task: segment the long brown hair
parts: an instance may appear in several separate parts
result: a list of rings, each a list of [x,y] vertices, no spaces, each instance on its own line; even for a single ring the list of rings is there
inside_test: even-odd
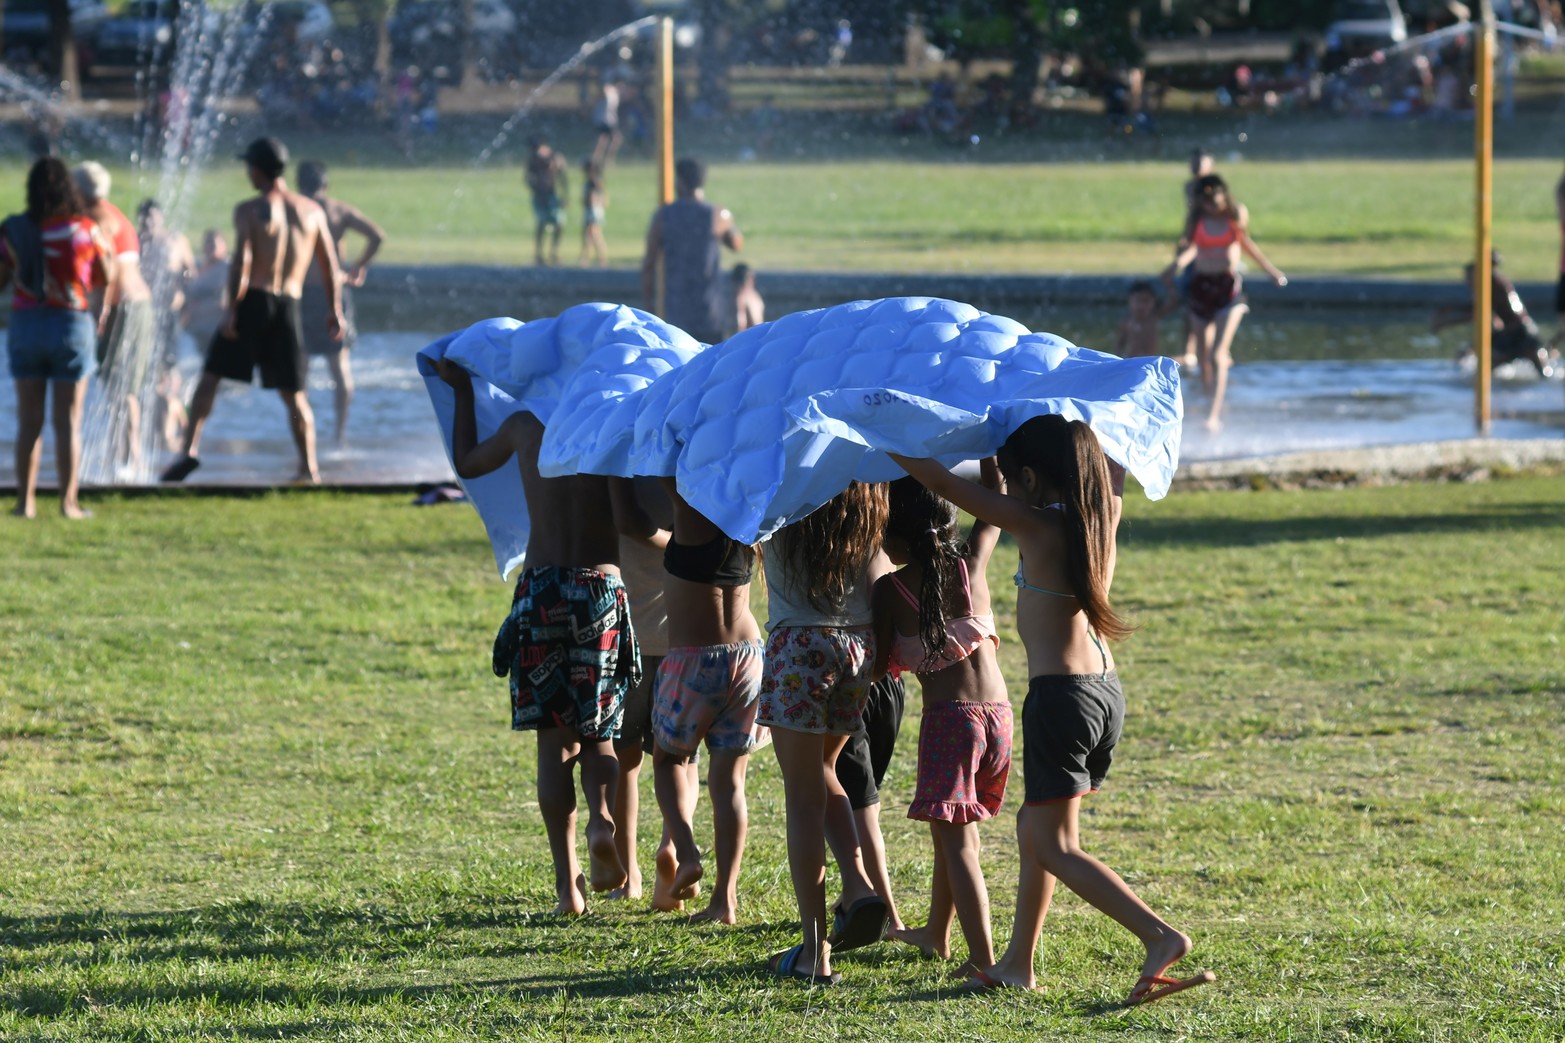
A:
[[[921,575],[918,596],[919,635],[926,654],[923,665],[937,664],[944,657],[948,641],[946,631],[949,595],[960,582],[960,563],[968,550],[958,531],[958,514],[954,505],[929,490],[914,478],[905,476],[890,483],[887,535],[897,538],[907,547],[910,561],[918,565]]]
[[[1223,178],[1214,173],[1197,178],[1192,193],[1191,208],[1187,216],[1185,239],[1193,237],[1198,222],[1205,216],[1202,205],[1205,200],[1213,197],[1220,192],[1225,199],[1225,207],[1219,216],[1225,217],[1231,221],[1238,221],[1240,214],[1239,205]]]
[[[36,223],[40,224],[48,218],[63,216],[72,217],[81,216],[84,212],[83,202],[69,170],[62,161],[54,157],[45,157],[36,161],[30,170],[26,184],[27,214]]]
[[[1067,532],[1065,570],[1071,588],[1094,630],[1110,640],[1126,637],[1135,629],[1115,612],[1109,599],[1110,568],[1115,542],[1113,492],[1106,459],[1094,433],[1084,421],[1068,421],[1060,415],[1044,415],[1028,420],[1011,435],[997,453],[999,464],[1009,484],[1022,489],[1022,467],[1030,467],[1042,485],[1060,495]]]
[[[842,607],[849,591],[862,580],[865,568],[880,546],[888,514],[886,484],[869,484],[853,481],[846,490],[801,520],[778,531],[785,566],[803,580],[802,587],[812,607],[828,614]]]

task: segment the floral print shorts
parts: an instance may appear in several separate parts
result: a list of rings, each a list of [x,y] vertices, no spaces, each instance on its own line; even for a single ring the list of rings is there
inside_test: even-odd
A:
[[[859,729],[870,689],[870,674],[874,659],[873,630],[867,626],[846,628],[805,626],[774,628],[766,646],[758,722],[773,728],[847,736]]]

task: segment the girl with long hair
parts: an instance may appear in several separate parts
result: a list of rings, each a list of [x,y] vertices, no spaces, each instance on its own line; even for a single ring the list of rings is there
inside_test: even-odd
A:
[[[887,514],[885,486],[856,483],[805,518],[777,532],[764,552],[770,635],[767,643],[758,722],[769,727],[784,782],[789,866],[801,922],[802,943],[772,957],[770,967],[775,975],[831,985],[841,980],[830,964],[832,954],[882,941],[889,908],[867,878],[856,843],[850,850],[840,838],[855,836],[851,827],[827,830],[828,807],[850,807],[835,770],[836,759],[860,723],[868,697],[875,654],[870,603],[871,565],[878,557]],[[842,895],[829,937],[826,924],[824,835],[831,836],[842,879]]]
[[[1018,814],[1018,843],[1023,853],[1014,926],[1008,950],[992,968],[974,973],[974,988],[1036,988],[1034,961],[1038,940],[1057,879],[1137,936],[1145,950],[1141,976],[1125,1001],[1132,1006],[1214,980],[1209,971],[1179,981],[1164,974],[1191,950],[1191,940],[1156,915],[1112,869],[1083,850],[1079,836],[1080,801],[1104,783],[1121,733],[1125,703],[1108,642],[1127,636],[1133,628],[1113,609],[1109,594],[1114,572],[1124,472],[1110,467],[1089,425],[1049,414],[1026,421],[1002,445],[997,461],[1007,483],[1004,493],[962,480],[932,460],[894,459],[933,492],[1013,535],[1019,547],[1017,629],[1027,654],[1030,682],[1023,710],[1025,804]]]
[[[996,655],[998,643],[985,571],[1001,530],[979,519],[965,542],[960,537],[956,507],[910,477],[891,483],[885,550],[892,563],[904,566],[876,582],[872,598],[877,653],[875,673],[912,671],[919,679],[923,701],[918,750],[917,789],[907,817],[929,823],[935,854],[929,920],[923,928],[892,930],[892,936],[943,959],[949,958],[952,917],[959,921],[969,953],[958,972],[964,978],[994,965],[987,889],[980,862],[979,823],[999,813],[1010,769],[1013,717]],[[982,474],[989,488],[999,488],[999,471],[992,461],[986,461]]]
[[[1195,339],[1203,388],[1212,398],[1205,425],[1210,432],[1219,430],[1234,337],[1247,309],[1238,268],[1241,253],[1249,256],[1281,287],[1287,285],[1287,277],[1270,262],[1248,234],[1248,210],[1233,198],[1223,178],[1211,173],[1194,180],[1193,202],[1174,260],[1165,273],[1165,281],[1171,283],[1175,274],[1189,265],[1195,266],[1185,293],[1191,331]]]
[[[0,289],[15,280],[8,340],[9,369],[16,385],[17,413],[15,464],[18,498],[13,514],[25,518],[34,517],[42,435],[49,390],[52,384],[57,479],[61,513],[68,518],[87,517],[78,500],[81,442],[80,433],[87,380],[96,368],[97,331],[90,307],[91,291],[107,286],[113,274],[112,251],[95,223],[88,216],[69,170],[58,158],[46,157],[31,166],[26,184],[26,213],[9,216],[0,228]]]

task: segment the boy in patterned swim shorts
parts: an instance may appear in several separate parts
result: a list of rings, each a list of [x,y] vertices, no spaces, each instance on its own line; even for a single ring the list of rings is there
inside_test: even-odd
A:
[[[619,548],[606,477],[581,475],[544,479],[536,468],[544,427],[531,413],[513,414],[491,437],[478,441],[471,377],[453,362],[440,358],[436,370],[457,395],[451,446],[456,473],[466,479],[488,474],[516,457],[532,522],[526,568],[518,581],[512,608],[494,643],[494,672],[511,677],[512,729],[538,731],[538,799],[553,858],[558,915],[585,912],[588,883],[597,893],[624,887],[628,875],[616,847],[612,806],[620,772],[612,744],[622,725],[626,693],[640,680],[640,666],[625,588],[619,577]],[[578,765],[588,813],[589,873],[582,874],[575,843],[576,805],[574,773]]]

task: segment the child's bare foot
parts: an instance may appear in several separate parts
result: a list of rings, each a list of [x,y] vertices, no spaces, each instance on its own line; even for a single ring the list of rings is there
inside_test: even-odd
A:
[[[715,894],[705,909],[691,916],[690,922],[713,922],[731,926],[737,923],[736,904],[731,904],[724,900],[720,901]]]
[[[614,842],[614,830],[612,825],[605,823],[597,827],[588,826],[587,833],[591,885],[594,892],[603,892],[624,886],[629,878]]]
[[[678,863],[671,884],[671,893],[674,898],[682,901],[694,898],[696,894],[696,886],[704,874],[704,865],[698,860]]]
[[[925,927],[893,929],[886,932],[891,939],[916,947],[927,958],[950,959],[951,954],[948,938],[939,938],[926,924]]]
[[[1222,428],[1222,423],[1220,418],[1216,416],[1209,416],[1204,423],[1205,430],[1211,433],[1215,434],[1220,432]]]
[[[1192,948],[1192,943],[1189,937],[1178,931],[1173,931],[1158,942],[1147,947],[1147,953],[1142,970],[1143,976],[1159,976],[1171,966],[1184,958]]]
[[[61,513],[63,517],[72,520],[84,520],[92,517],[92,513],[76,504],[61,505]]]
[[[15,517],[25,519],[33,519],[36,514],[36,508],[32,505],[26,505],[19,503],[10,513]]]
[[[297,486],[302,486],[317,485],[321,484],[321,479],[318,472],[301,468],[295,475],[290,483]]]
[[[661,911],[684,911],[684,901],[674,897],[673,883],[677,866],[677,861],[671,845],[658,848],[656,855],[656,869],[652,904],[654,909]]]
[[[975,968],[970,979],[970,987],[980,991],[998,988],[1014,988],[1029,991],[1037,991],[1037,980],[1032,966],[1014,967],[1009,964],[1005,956],[999,962],[988,969]]]
[[[568,916],[576,916],[583,915],[586,910],[586,880],[579,872],[571,882],[570,886],[559,890],[559,902],[553,911],[555,915]]]
[[[619,887],[610,889],[604,896],[606,900],[639,900],[643,893],[641,874],[638,867],[632,865],[629,870],[625,884]]]

